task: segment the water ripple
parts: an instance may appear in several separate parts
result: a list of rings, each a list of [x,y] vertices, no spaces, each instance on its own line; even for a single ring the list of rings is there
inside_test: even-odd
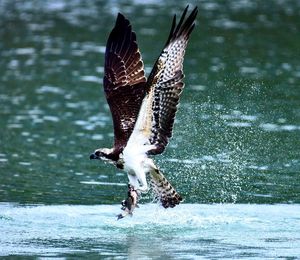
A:
[[[299,232],[300,220],[299,216],[300,210],[298,205],[246,205],[218,204],[214,205],[200,204],[184,204],[171,209],[165,210],[155,204],[146,204],[135,210],[133,217],[128,217],[119,221],[116,220],[116,215],[121,211],[119,205],[81,206],[70,206],[66,205],[54,206],[32,205],[24,206],[2,203],[0,209],[1,232],[7,236],[0,237],[1,247],[0,256],[17,255],[22,256],[31,255],[63,257],[68,256],[81,257],[82,253],[95,252],[96,257],[103,256],[110,257],[123,255],[135,259],[143,257],[171,258],[193,258],[217,256],[221,258],[243,258],[247,254],[254,255],[258,258],[272,258],[279,255],[285,258],[297,257],[300,253],[298,245],[300,241]],[[246,234],[248,239],[239,239]],[[149,248],[149,243],[154,246]]]

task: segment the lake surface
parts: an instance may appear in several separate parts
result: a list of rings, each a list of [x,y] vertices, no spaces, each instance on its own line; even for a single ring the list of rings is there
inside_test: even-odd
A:
[[[47,206],[22,206],[7,204],[0,204],[0,217],[2,234],[0,238],[1,248],[0,256],[7,255],[33,255],[43,257],[75,257],[131,259],[226,259],[257,258],[268,259],[295,259],[300,256],[300,205],[262,205],[220,204],[216,205],[194,204],[183,204],[171,210],[166,210],[154,204],[143,204],[132,218],[128,217],[120,221],[116,220],[115,213],[120,211],[118,206],[112,205],[79,206],[71,205]]]
[[[177,258],[184,259],[207,258],[275,258],[280,257],[294,259],[300,256],[299,223],[300,207],[300,1],[190,1],[191,6],[199,5],[197,24],[186,52],[184,67],[186,87],[182,96],[172,139],[165,153],[156,157],[155,161],[185,199],[183,204],[167,212],[153,203],[151,194],[145,195],[132,218],[116,221],[115,216],[120,210],[119,204],[126,194],[127,174],[99,161],[89,161],[89,154],[99,147],[111,147],[113,141],[112,122],[102,87],[105,44],[118,12],[122,12],[132,22],[148,75],[166,40],[174,13],[179,17],[187,2],[151,1],[59,1],[19,1],[1,0],[0,5],[0,236],[0,256],[16,255],[31,256],[80,256],[124,258]]]

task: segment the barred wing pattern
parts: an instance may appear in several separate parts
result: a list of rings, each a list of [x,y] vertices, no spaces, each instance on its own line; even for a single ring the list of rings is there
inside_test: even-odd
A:
[[[151,119],[152,121],[151,126],[150,143],[156,147],[148,151],[148,154],[155,155],[163,152],[171,136],[180,95],[184,87],[183,78],[183,62],[185,51],[189,37],[195,25],[195,20],[197,13],[197,7],[192,11],[188,18],[184,21],[188,9],[187,5],[177,26],[176,25],[176,16],[174,16],[173,22],[169,37],[165,46],[160,56],[156,62],[150,75],[147,84],[150,89],[148,94],[152,100],[152,110],[153,114]]]
[[[114,133],[115,137],[114,142],[114,150],[122,151],[126,144],[133,130],[140,108],[141,104],[146,92],[145,87],[146,79],[144,73],[144,67],[139,49],[136,40],[136,35],[132,30],[130,23],[123,15],[119,13],[117,19],[115,26],[109,36],[106,47],[105,60],[104,78],[103,80],[105,93],[112,115],[114,127]]]

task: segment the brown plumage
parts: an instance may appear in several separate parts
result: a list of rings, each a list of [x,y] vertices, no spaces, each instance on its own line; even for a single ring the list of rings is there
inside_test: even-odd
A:
[[[132,30],[130,23],[123,15],[119,13],[117,19],[116,24],[109,36],[106,47],[105,60],[105,66],[103,83],[106,96],[112,115],[114,127],[114,133],[115,137],[114,146],[114,152],[118,154],[123,150],[133,130],[135,122],[137,118],[140,107],[146,91],[145,87],[146,79],[144,73],[144,67],[140,53],[136,41],[136,35]]]

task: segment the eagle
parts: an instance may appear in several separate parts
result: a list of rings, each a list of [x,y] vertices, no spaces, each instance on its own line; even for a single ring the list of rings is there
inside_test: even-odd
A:
[[[106,46],[103,84],[105,94],[112,116],[114,132],[114,143],[112,148],[101,148],[96,150],[90,155],[90,159],[97,159],[106,161],[127,172],[129,181],[128,188],[128,199],[123,201],[123,208],[127,213],[132,214],[133,209],[137,204],[137,198],[143,193],[148,192],[149,188],[146,176],[150,176],[150,185],[155,196],[164,208],[174,207],[182,201],[181,197],[153,161],[152,156],[163,153],[171,137],[179,100],[184,87],[183,60],[189,38],[194,28],[198,10],[196,6],[187,17],[188,5],[184,10],[178,24],[174,15],[170,32],[167,41],[153,67],[147,80],[145,76],[143,60],[137,43],[136,36],[128,19],[119,12],[115,25],[110,34]]]

